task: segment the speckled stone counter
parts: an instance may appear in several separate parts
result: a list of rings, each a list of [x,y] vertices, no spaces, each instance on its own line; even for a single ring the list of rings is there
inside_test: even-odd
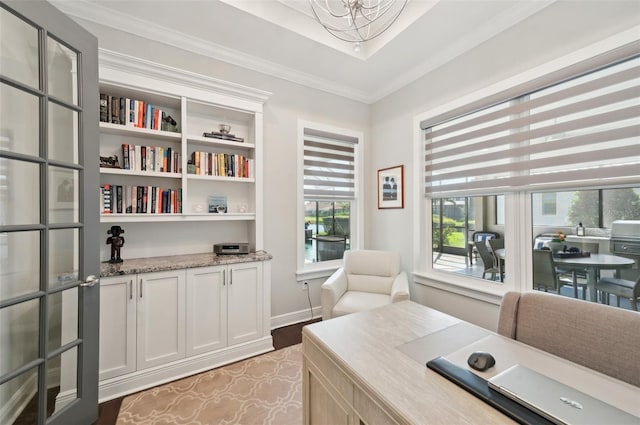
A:
[[[192,268],[239,263],[271,260],[272,256],[264,251],[260,251],[242,255],[217,255],[213,253],[206,253],[155,257],[132,259],[128,259],[118,264],[111,264],[108,262],[102,262],[100,276],[105,277],[123,275]]]

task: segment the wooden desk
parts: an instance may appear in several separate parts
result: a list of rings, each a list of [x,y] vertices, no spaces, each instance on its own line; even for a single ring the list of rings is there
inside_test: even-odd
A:
[[[638,389],[634,387],[512,340],[477,327],[445,314],[410,301],[405,301],[380,308],[309,325],[303,328],[303,416],[305,424],[425,424],[429,423],[484,424],[490,423],[511,424],[512,420],[426,367],[426,360],[442,355],[459,364],[464,362],[469,353],[478,349],[489,349],[497,358],[496,367],[479,375],[487,378],[519,362],[561,380],[569,377],[571,381],[578,379],[595,392],[579,389],[636,415],[640,415],[637,401]],[[545,365],[536,369],[536,364]]]

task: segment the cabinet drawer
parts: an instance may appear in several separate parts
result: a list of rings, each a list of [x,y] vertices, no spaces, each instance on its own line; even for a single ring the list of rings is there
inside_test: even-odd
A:
[[[615,242],[613,248],[614,254],[618,253],[621,254],[629,254],[640,255],[640,244],[636,243],[619,242]]]
[[[325,378],[349,404],[353,404],[353,384],[351,381],[337,365],[332,361],[312,342],[307,339],[303,345],[303,353],[307,360],[313,364],[322,374]]]
[[[359,417],[367,424],[393,425],[397,425],[397,422],[395,421],[359,387],[355,386],[354,391],[354,401],[353,403],[354,409]]]

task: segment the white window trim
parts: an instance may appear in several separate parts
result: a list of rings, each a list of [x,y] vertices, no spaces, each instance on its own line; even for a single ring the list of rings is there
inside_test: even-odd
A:
[[[354,146],[355,152],[354,177],[355,175],[354,199],[352,203],[351,215],[352,219],[350,237],[350,249],[358,249],[362,247],[364,230],[364,223],[363,180],[362,176],[363,164],[363,146],[364,140],[362,131],[337,127],[315,122],[298,119],[297,132],[297,173],[296,177],[297,187],[296,251],[297,261],[296,281],[300,282],[309,279],[328,277],[343,264],[342,260],[325,261],[306,265],[304,255],[304,178],[304,129],[307,128],[357,138],[359,142]]]
[[[415,116],[413,120],[414,136],[414,156],[413,178],[416,189],[414,193],[414,238],[413,242],[414,262],[414,279],[416,283],[495,304],[499,304],[505,292],[532,290],[532,256],[522,252],[523,247],[532,245],[531,198],[529,193],[521,192],[505,193],[505,247],[507,254],[505,265],[506,282],[484,284],[476,278],[472,278],[434,269],[429,255],[432,251],[432,234],[431,199],[424,196],[424,132],[421,128],[421,122],[432,119],[445,113],[487,100],[498,96],[503,99],[527,92],[526,87],[538,80],[545,80],[566,72],[570,69],[573,75],[593,69],[597,63],[602,65],[612,62],[620,57],[622,48],[631,47],[637,51],[639,42],[640,25],[572,53],[512,77]]]

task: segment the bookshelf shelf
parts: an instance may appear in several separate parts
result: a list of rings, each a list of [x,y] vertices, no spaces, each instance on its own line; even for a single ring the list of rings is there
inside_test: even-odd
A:
[[[187,179],[190,180],[218,181],[220,182],[243,183],[255,183],[255,178],[241,178],[237,177],[215,176],[207,175],[187,174]]]
[[[178,142],[180,142],[182,137],[181,133],[158,130],[155,130],[143,128],[139,128],[125,125],[100,122],[99,126],[101,133],[122,136],[139,136],[161,140],[163,139]]]
[[[252,213],[238,213],[216,214],[203,213],[201,214],[192,213],[188,214],[101,214],[101,223],[135,223],[158,222],[203,222],[226,221],[255,221],[256,215]]]
[[[157,172],[149,171],[135,171],[126,169],[114,168],[108,168],[104,167],[100,169],[100,174],[107,174],[129,176],[149,177],[162,178],[169,178],[178,179],[182,178],[182,173]]]
[[[255,149],[255,144],[251,143],[241,142],[237,142],[220,139],[199,136],[187,135],[187,142],[194,145],[198,146],[207,147],[215,147],[245,151],[250,151]]]

